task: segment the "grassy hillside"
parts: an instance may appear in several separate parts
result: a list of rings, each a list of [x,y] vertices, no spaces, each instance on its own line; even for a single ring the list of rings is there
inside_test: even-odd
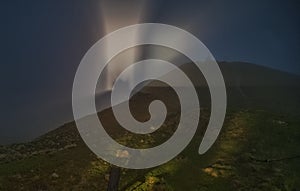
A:
[[[201,128],[190,144],[178,157],[163,165],[155,168],[142,170],[134,170],[122,169],[120,185],[121,190],[243,190],[294,190],[300,187],[300,155],[299,151],[300,141],[300,118],[283,115],[279,115],[260,110],[229,111],[221,134],[217,142],[206,154],[201,156],[197,154],[202,132]],[[2,156],[0,167],[0,190],[105,190],[108,181],[109,165],[91,153],[78,136],[74,123],[69,123],[49,133],[30,143],[13,145],[1,148],[1,153],[11,151],[11,156]],[[201,119],[203,126],[207,122],[208,113],[204,112]],[[137,137],[133,142],[143,143]],[[15,153],[20,153],[17,158]],[[27,150],[23,154],[20,152]]]
[[[121,169],[120,190],[160,191],[233,190],[273,190],[294,191],[300,188],[300,115],[299,111],[300,99],[299,77],[277,71],[241,63],[219,63],[227,83],[228,109],[224,125],[218,140],[209,151],[203,155],[198,155],[198,148],[209,119],[210,111],[204,108],[210,108],[209,90],[202,86],[196,87],[201,105],[201,116],[197,133],[187,148],[177,157],[165,164],[155,168],[140,170]],[[69,190],[106,190],[109,177],[110,165],[93,154],[82,141],[74,122],[70,122],[28,143],[0,146],[0,191],[32,190],[46,191]],[[130,107],[135,118],[141,121],[145,121],[150,117],[147,111],[150,102],[155,99],[160,99],[165,103],[168,110],[168,115],[165,122],[160,129],[149,135],[135,135],[120,127],[114,117],[111,109],[107,109],[99,113],[99,118],[110,135],[119,143],[136,148],[143,148],[152,147],[160,144],[172,136],[178,125],[179,105],[178,98],[172,89],[165,87],[148,86],[132,97]],[[201,80],[200,73],[187,65],[181,66],[185,72],[192,75],[193,82],[197,85],[197,80]]]

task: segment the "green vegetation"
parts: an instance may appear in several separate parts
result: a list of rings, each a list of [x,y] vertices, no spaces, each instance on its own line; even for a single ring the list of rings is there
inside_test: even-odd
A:
[[[136,170],[122,169],[120,184],[120,189],[128,191],[135,190],[169,191],[223,190],[294,190],[300,187],[300,118],[296,116],[281,115],[259,110],[246,110],[242,111],[229,111],[223,129],[217,141],[209,151],[203,155],[198,155],[197,151],[202,138],[203,130],[199,130],[190,144],[179,156],[165,164],[152,169]],[[76,143],[75,147],[67,147],[49,152],[45,152],[5,161],[0,163],[0,190],[106,190],[109,173],[109,165],[90,152],[80,139],[73,139],[72,144]],[[39,150],[48,145],[41,146],[43,141],[57,136],[57,134],[76,132],[75,124],[69,123],[67,132],[59,129],[50,133],[31,143],[23,144],[25,148],[36,145],[40,145]],[[151,144],[158,138],[149,138],[149,140],[138,141],[130,136],[130,140],[134,140],[138,143]],[[207,122],[208,113],[202,112],[202,121],[204,127]],[[125,143],[129,140],[119,137],[119,141]],[[163,130],[163,134],[168,133]]]

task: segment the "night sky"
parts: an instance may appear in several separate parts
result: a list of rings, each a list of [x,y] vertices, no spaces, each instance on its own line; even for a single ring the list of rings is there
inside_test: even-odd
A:
[[[106,2],[78,0],[55,1],[51,0],[37,1],[30,0],[26,1],[2,0],[0,4],[0,19],[1,29],[0,33],[1,45],[1,111],[0,144],[29,140],[72,119],[71,97],[73,78],[81,59],[88,49],[107,32],[104,27],[104,23],[110,21],[112,16],[116,23],[109,29],[112,30],[139,22],[159,22],[174,25],[187,30],[200,39],[209,49],[218,61],[243,61],[265,66],[293,73],[300,74],[300,3],[296,0],[279,1],[275,0],[265,1],[218,0],[190,1],[158,0],[144,1],[140,0],[128,1],[112,1]],[[139,17],[135,20],[127,19],[138,12]]]

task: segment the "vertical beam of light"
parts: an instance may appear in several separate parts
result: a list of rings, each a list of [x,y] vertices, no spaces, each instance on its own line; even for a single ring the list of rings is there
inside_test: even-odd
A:
[[[103,29],[106,35],[107,34],[120,28],[130,25],[139,23],[146,13],[145,6],[146,8],[146,1],[137,0],[129,1],[122,1],[118,2],[114,1],[102,1],[100,5],[101,11],[101,16],[103,25]],[[105,89],[109,91],[112,87],[113,83],[117,77],[124,69],[130,65],[135,62],[139,55],[139,50],[135,48],[126,52],[126,54],[121,54],[111,61],[107,67],[105,80]],[[124,85],[126,84],[130,87],[133,75],[128,75],[125,79],[121,79],[124,81]],[[108,54],[111,50],[112,44],[108,42],[106,50]],[[133,34],[134,38],[138,38],[138,34]]]
[[[101,1],[100,6],[100,11],[102,20],[103,30],[106,35],[120,28],[131,25],[139,23],[148,16],[148,17],[152,15],[148,12],[152,10],[153,4],[150,4],[149,1],[138,0],[134,0],[129,2],[127,1],[115,2],[117,1]],[[134,48],[129,50],[124,54],[120,54],[111,60],[104,73],[104,85],[97,89],[97,93],[101,94],[103,92],[110,91],[114,82],[121,72],[130,65],[137,61],[139,57],[144,56],[151,58],[158,58],[174,63],[178,66],[182,64],[186,63],[180,54],[176,52],[165,51],[164,49],[160,48],[152,48],[146,51],[142,48]],[[131,89],[133,78],[135,77],[134,74],[130,74],[123,79],[124,85]],[[108,42],[106,49],[107,53],[110,53],[111,51],[112,44]],[[191,24],[186,23],[180,26],[186,29],[191,29]],[[177,44],[184,45],[185,39],[175,39],[177,42]],[[148,38],[156,38],[156,34],[149,33]],[[138,33],[133,34],[135,39],[141,38]],[[151,70],[151,68],[144,67],[144,70]],[[147,84],[147,83],[141,85],[143,86]]]
[[[183,58],[181,54],[175,51],[171,51],[168,49],[160,47],[153,47],[146,52],[147,57],[152,58],[159,58],[174,64],[178,66],[183,65],[181,64],[186,64],[187,60]],[[184,46],[187,48],[191,48],[187,46],[184,38],[183,37],[181,38],[174,38],[174,41],[177,45]],[[185,25],[185,27],[182,27],[182,24],[180,28],[185,28],[183,29],[189,31],[192,29],[190,25]],[[150,32],[148,38],[157,38],[156,34],[150,34]],[[167,35],[171,35],[173,34],[169,34]]]

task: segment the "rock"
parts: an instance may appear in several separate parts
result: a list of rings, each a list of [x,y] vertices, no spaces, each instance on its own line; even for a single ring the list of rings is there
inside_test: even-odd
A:
[[[117,150],[116,157],[121,158],[129,158],[129,152],[126,150]]]
[[[274,123],[278,124],[282,126],[286,126],[289,124],[287,122],[279,120],[273,120],[273,124]]]
[[[59,178],[59,175],[58,174],[54,172],[55,173],[52,173],[51,177],[54,178]]]
[[[7,155],[5,154],[0,154],[0,160],[6,158]]]
[[[34,156],[38,154],[38,152],[36,151],[35,151],[30,154]]]
[[[73,148],[77,146],[77,144],[73,143],[75,144],[66,145],[64,148],[64,149],[68,149]]]

